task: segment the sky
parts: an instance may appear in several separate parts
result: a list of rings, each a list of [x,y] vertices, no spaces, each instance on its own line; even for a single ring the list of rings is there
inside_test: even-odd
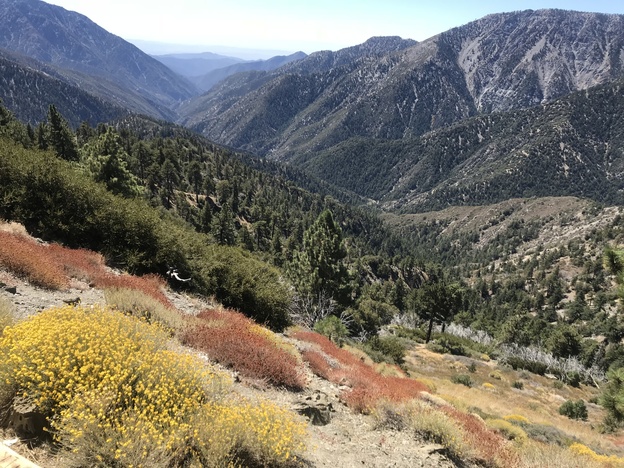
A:
[[[334,50],[362,43],[370,37],[395,35],[420,41],[457,26],[462,25],[491,13],[531,9],[556,8],[571,10],[624,14],[624,3],[620,0],[480,0],[211,0],[120,0],[95,1],[74,0],[51,0],[47,2],[84,14],[103,28],[131,42],[141,41],[141,48],[150,48],[148,43],[176,44],[169,52],[184,52],[215,51],[204,46],[224,46],[234,48],[289,52],[302,51],[309,53],[319,50]]]

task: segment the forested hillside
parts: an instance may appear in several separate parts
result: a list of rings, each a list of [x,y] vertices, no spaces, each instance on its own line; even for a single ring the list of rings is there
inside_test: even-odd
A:
[[[501,228],[486,233],[478,228],[447,230],[448,222],[440,218],[401,227],[394,233],[375,215],[340,204],[331,197],[311,194],[279,176],[248,167],[241,157],[183,129],[136,116],[111,125],[81,126],[74,137],[53,106],[39,139],[31,140],[24,128],[5,111],[4,130],[32,149],[5,146],[2,170],[3,217],[22,222],[40,236],[102,251],[111,263],[135,272],[163,274],[174,267],[182,278],[193,278],[188,287],[204,294],[213,294],[226,304],[279,328],[295,318],[312,324],[339,317],[337,333],[369,339],[388,323],[430,324],[456,322],[485,331],[507,344],[544,345],[558,357],[576,357],[587,367],[604,372],[624,355],[616,330],[624,329],[612,312],[618,303],[610,270],[603,266],[603,249],[617,244],[621,236],[621,218],[612,213],[592,229],[572,233],[564,242],[547,245],[529,242],[546,235],[551,226],[546,215],[531,218],[516,207],[502,208],[488,219],[489,225]],[[578,344],[560,351],[558,342],[543,341],[557,330]],[[562,223],[584,224],[572,208],[569,215],[559,214]],[[61,203],[70,192],[79,193],[72,204]],[[602,209],[588,205],[581,211],[598,214]],[[57,157],[39,151],[38,146],[48,147]],[[522,323],[509,335],[509,323]],[[595,339],[606,332],[608,339]]]

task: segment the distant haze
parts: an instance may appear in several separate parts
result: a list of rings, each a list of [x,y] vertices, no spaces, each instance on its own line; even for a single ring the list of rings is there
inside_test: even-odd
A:
[[[218,54],[231,57],[236,57],[245,60],[265,60],[275,56],[291,54],[297,50],[272,50],[250,49],[217,45],[194,45],[174,44],[141,40],[137,39],[129,39],[129,41],[145,52],[152,55],[178,54],[181,53],[200,53],[209,51]]]
[[[400,36],[421,41],[454,27],[460,26],[489,14],[507,11],[554,8],[572,10],[624,14],[624,3],[620,0],[509,0],[505,2],[486,0],[471,2],[463,0],[430,1],[406,0],[318,0],[311,2],[284,0],[231,0],[227,2],[220,0],[132,0],[111,0],[104,2],[77,0],[52,0],[48,2],[83,14],[110,32],[124,38],[171,44],[201,45],[201,49],[193,50],[203,52],[213,44],[245,49],[272,50],[269,54],[253,56],[258,59],[298,51],[309,53],[320,50],[334,50],[362,43],[372,36]],[[238,56],[232,53],[212,49],[208,51]]]

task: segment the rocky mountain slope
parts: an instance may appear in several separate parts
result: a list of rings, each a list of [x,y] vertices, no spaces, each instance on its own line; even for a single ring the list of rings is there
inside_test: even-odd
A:
[[[182,107],[183,122],[217,141],[301,166],[316,176],[374,200],[390,202],[386,207],[395,208],[408,204],[423,205],[418,210],[455,204],[500,201],[508,197],[558,195],[587,196],[610,202],[619,200],[617,109],[609,101],[620,98],[620,83],[552,103],[555,99],[619,79],[623,72],[621,58],[624,53],[624,16],[550,10],[530,11],[492,15],[416,44],[398,39],[373,39],[360,47],[337,52],[333,57],[331,53],[316,54],[270,74],[235,76]]]
[[[85,121],[94,126],[101,122],[109,121],[120,118],[128,112],[124,106],[114,104],[94,94],[90,94],[79,87],[68,82],[66,78],[53,67],[45,65],[40,62],[0,50],[0,96],[4,105],[14,113],[19,120],[33,124],[44,121],[47,117],[48,106],[52,103],[60,110],[73,127],[77,127],[81,122]]]
[[[621,80],[564,97],[551,103],[523,110],[498,113],[472,118],[416,138],[396,140],[351,139],[323,152],[293,159],[296,163],[315,176],[381,203],[384,208],[392,210],[422,211],[456,205],[474,205],[497,202],[516,197],[573,195],[610,203],[621,203],[622,149],[624,136],[619,108],[624,105]]]
[[[159,62],[122,39],[106,31],[84,16],[37,0],[10,0],[0,3],[0,47],[54,66],[59,70],[63,70],[69,81],[103,98],[123,103],[126,107],[139,112],[149,111],[151,115],[163,118],[172,118],[172,114],[167,108],[182,100],[187,99],[196,93],[194,86]],[[134,105],[137,100],[141,105]]]

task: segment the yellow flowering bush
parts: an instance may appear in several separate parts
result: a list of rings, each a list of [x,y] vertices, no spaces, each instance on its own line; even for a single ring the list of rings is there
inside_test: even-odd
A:
[[[510,415],[506,415],[503,419],[510,422],[514,424],[525,425],[531,424],[530,423],[529,419],[524,416],[517,414],[511,414]]]
[[[0,357],[4,364],[0,369],[0,381],[20,395],[29,398],[48,419],[50,428],[57,440],[71,451],[73,461],[80,466],[178,466],[197,458],[212,457],[200,462],[204,466],[221,466],[220,460],[235,460],[238,452],[250,453],[259,460],[284,461],[302,446],[301,425],[285,412],[268,404],[250,405],[231,401],[226,394],[232,382],[192,355],[166,350],[167,334],[160,328],[110,309],[98,308],[75,308],[70,306],[49,310],[5,330],[0,342]]]
[[[578,443],[573,443],[569,448],[570,451],[576,454],[587,457],[593,461],[610,466],[624,467],[624,458],[620,458],[613,455],[611,456],[602,455],[598,454],[588,447],[582,444]]]

